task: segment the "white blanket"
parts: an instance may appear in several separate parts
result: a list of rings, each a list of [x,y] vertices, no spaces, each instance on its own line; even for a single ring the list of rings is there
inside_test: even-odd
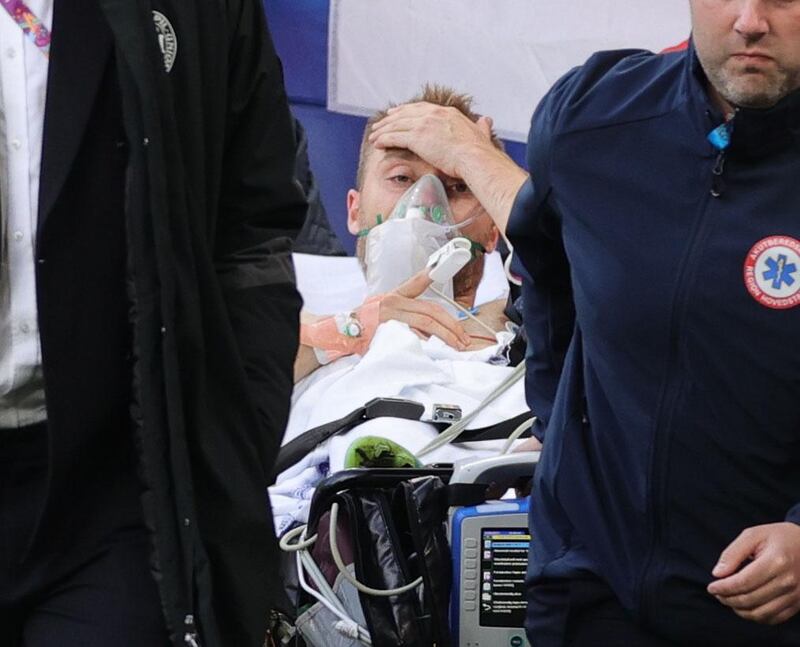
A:
[[[425,406],[425,418],[430,418],[433,403],[456,404],[467,414],[476,409],[482,400],[510,374],[512,368],[489,363],[501,345],[471,352],[457,352],[435,337],[423,342],[404,324],[391,320],[379,327],[368,351],[363,357],[347,356],[319,369],[296,385],[292,400],[292,408],[284,443],[312,428],[344,416],[375,397],[397,397],[417,401]],[[270,492],[277,533],[281,534],[296,522],[306,522],[310,498],[317,483],[328,474],[342,469],[346,450],[356,438],[366,435],[377,435],[391,439],[415,453],[438,435],[435,428],[423,422],[384,418],[368,421],[347,433],[333,439],[281,474]],[[477,416],[469,428],[479,428],[491,425],[527,411],[523,383],[520,381]],[[469,456],[477,458],[498,452],[502,441],[448,445],[425,456],[423,462],[451,462]],[[507,341],[510,333],[501,333],[502,342]]]

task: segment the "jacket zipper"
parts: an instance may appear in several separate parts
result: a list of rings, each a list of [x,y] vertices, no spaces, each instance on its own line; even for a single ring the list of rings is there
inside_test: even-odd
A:
[[[693,228],[689,245],[680,266],[678,285],[675,294],[671,316],[668,351],[670,355],[657,409],[649,469],[650,482],[649,486],[650,530],[651,541],[643,568],[638,579],[638,590],[642,613],[646,616],[655,606],[656,592],[652,578],[648,584],[648,575],[656,571],[656,555],[663,539],[664,520],[659,512],[663,505],[665,485],[664,474],[668,456],[668,441],[666,434],[670,426],[676,404],[682,385],[675,372],[678,361],[680,334],[685,318],[685,306],[689,297],[689,280],[698,261],[698,251],[703,240],[708,220],[709,198],[719,199],[725,191],[724,174],[726,157],[723,149],[718,152],[712,171],[712,187],[703,202],[700,214]]]
[[[718,153],[715,164],[712,170],[712,181],[711,196],[715,198],[721,197],[725,190],[724,173],[726,157],[726,149],[722,149]]]
[[[194,616],[191,614],[187,614],[184,619],[185,632],[184,637],[184,642],[187,647],[201,647],[194,622]]]

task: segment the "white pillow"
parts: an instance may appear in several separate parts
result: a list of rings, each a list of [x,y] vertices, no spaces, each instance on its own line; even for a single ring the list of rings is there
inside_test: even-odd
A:
[[[296,253],[293,255],[299,290],[304,300],[304,307],[309,313],[321,315],[351,310],[362,304],[367,295],[365,281],[357,257],[322,256]],[[476,296],[476,306],[507,297],[509,288],[499,253],[495,252],[486,256],[485,271]]]

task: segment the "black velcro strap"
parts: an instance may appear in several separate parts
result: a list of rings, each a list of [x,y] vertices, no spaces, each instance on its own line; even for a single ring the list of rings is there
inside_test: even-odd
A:
[[[275,474],[279,474],[295,464],[312,451],[320,444],[334,436],[347,431],[364,421],[381,417],[392,417],[405,419],[418,420],[424,412],[424,406],[416,401],[394,398],[375,398],[363,406],[358,408],[341,418],[311,429],[299,435],[280,449],[275,466]]]
[[[507,439],[514,430],[524,422],[532,417],[531,412],[525,412],[514,417],[486,427],[473,429],[466,429],[452,442],[471,442],[476,441],[499,440]],[[450,421],[445,423],[432,423],[440,433],[453,425]],[[520,437],[524,438],[531,436],[530,430],[526,430]]]

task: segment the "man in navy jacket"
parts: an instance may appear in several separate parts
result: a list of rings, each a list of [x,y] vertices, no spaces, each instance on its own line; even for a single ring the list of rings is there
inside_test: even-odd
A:
[[[445,110],[419,104],[393,112],[372,134],[376,146],[405,146],[467,182],[514,244],[529,276],[524,292],[524,314],[530,340],[527,381],[529,403],[543,424],[538,432],[545,445],[534,485],[531,519],[534,541],[529,571],[528,633],[536,645],[795,645],[800,642],[800,349],[795,336],[800,325],[800,2],[763,0],[692,0],[693,38],[687,51],[660,55],[637,51],[599,53],[561,79],[536,109],[528,146],[530,177],[486,144],[487,123],[467,124]]]

